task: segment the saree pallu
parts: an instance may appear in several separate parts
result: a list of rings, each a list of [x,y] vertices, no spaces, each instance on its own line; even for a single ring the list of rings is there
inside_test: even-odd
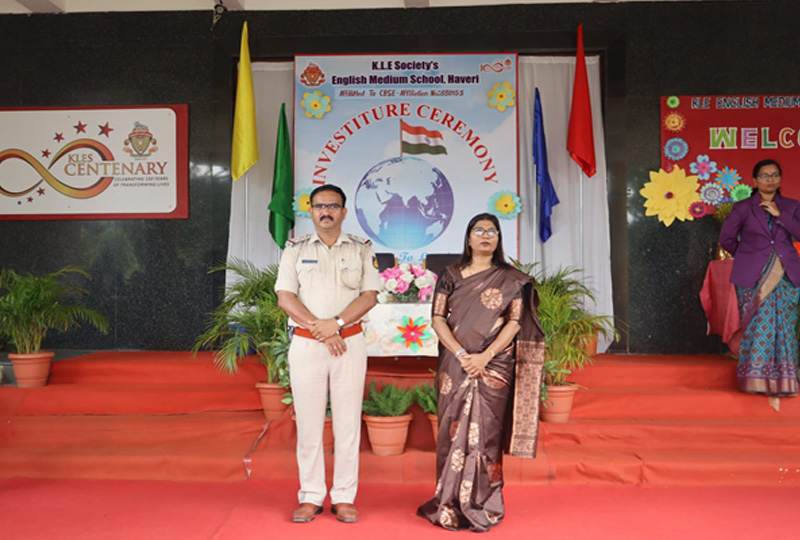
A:
[[[536,297],[532,279],[524,273],[508,268],[493,268],[463,279],[457,266],[450,266],[443,274],[437,285],[433,307],[433,314],[448,317],[448,324],[460,344],[470,353],[481,353],[494,341],[506,321],[515,320],[520,323],[520,331],[510,345],[497,353],[486,367],[486,377],[470,378],[452,353],[440,345],[436,385],[438,393],[437,482],[435,496],[419,507],[417,514],[436,524],[451,530],[469,529],[475,531],[487,531],[504,519],[502,458],[504,449],[515,456],[535,457],[538,431],[539,402],[544,354],[544,337],[535,312]]]
[[[794,286],[788,279],[778,258],[773,254],[757,283],[753,288],[736,286],[736,294],[743,327],[743,336],[741,341],[737,371],[739,389],[744,392],[779,396],[796,395],[798,391],[798,341],[796,335],[796,328],[798,320],[798,302],[800,298],[800,288]]]

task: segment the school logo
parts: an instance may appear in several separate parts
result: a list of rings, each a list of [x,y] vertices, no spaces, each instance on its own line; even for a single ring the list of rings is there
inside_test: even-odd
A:
[[[318,87],[327,81],[324,73],[319,66],[312,62],[309,62],[299,78],[301,83],[308,87]]]
[[[145,158],[158,151],[157,141],[149,130],[147,126],[139,122],[135,122],[133,130],[124,141],[124,151],[132,155],[132,157],[138,157]]]

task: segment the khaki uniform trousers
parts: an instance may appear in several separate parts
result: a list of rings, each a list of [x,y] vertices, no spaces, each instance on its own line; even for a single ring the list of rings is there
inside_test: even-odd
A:
[[[328,392],[330,393],[334,438],[334,466],[333,485],[330,492],[332,504],[353,503],[357,492],[362,408],[367,363],[366,346],[363,332],[344,339],[348,350],[340,356],[332,356],[325,345],[313,339],[295,336],[292,340],[288,355],[297,429],[297,442],[296,453],[300,479],[299,502],[322,506],[327,493],[323,445],[323,434]]]

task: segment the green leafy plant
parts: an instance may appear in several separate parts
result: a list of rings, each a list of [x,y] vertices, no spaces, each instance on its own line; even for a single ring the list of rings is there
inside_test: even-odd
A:
[[[376,381],[372,381],[369,387],[367,397],[363,402],[363,412],[369,416],[400,416],[405,415],[414,400],[414,392],[409,389],[401,389],[396,387],[394,383],[384,385],[380,391],[377,392]]]
[[[733,206],[733,202],[725,202],[718,205],[713,216],[721,225],[725,220],[732,210]]]
[[[515,266],[522,271],[534,277],[539,298],[538,314],[545,336],[544,392],[543,399],[547,396],[546,387],[567,384],[567,377],[573,372],[593,363],[595,359],[588,353],[586,345],[597,336],[611,337],[618,340],[619,335],[614,325],[614,318],[610,316],[593,314],[586,307],[587,302],[595,303],[596,299],[593,292],[579,277],[580,271],[571,267],[559,268],[548,275],[541,271],[536,272],[536,264],[524,264],[512,259]]]
[[[233,258],[226,263],[210,269],[209,273],[223,271],[232,272],[236,277],[235,283],[228,288],[222,301],[210,315],[210,321],[205,333],[196,339],[193,349],[195,354],[202,348],[214,349],[214,363],[220,370],[235,374],[241,361],[253,350],[267,370],[267,382],[275,383],[288,380],[284,373],[287,368],[288,347],[287,326],[287,315],[278,305],[277,294],[274,290],[278,269],[278,265],[271,265],[264,271],[251,262]]]
[[[79,303],[67,303],[70,296],[89,295],[88,291],[80,287],[63,283],[62,278],[69,275],[78,275],[90,281],[91,275],[83,270],[73,266],[68,266],[58,271],[43,275],[21,274],[9,269],[0,270],[0,335],[7,337],[19,354],[38,354],[41,349],[41,344],[48,331],[55,330],[62,332],[80,327],[82,323],[88,323],[105,334],[108,330],[108,321],[104,315]]]
[[[414,387],[414,400],[427,414],[437,414],[438,406],[438,397],[435,386],[428,383],[423,383]]]

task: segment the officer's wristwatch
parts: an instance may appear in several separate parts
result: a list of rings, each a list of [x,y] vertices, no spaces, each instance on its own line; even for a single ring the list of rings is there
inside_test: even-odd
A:
[[[345,322],[341,316],[337,316],[337,318],[335,319],[340,329],[344,327],[345,326]]]

